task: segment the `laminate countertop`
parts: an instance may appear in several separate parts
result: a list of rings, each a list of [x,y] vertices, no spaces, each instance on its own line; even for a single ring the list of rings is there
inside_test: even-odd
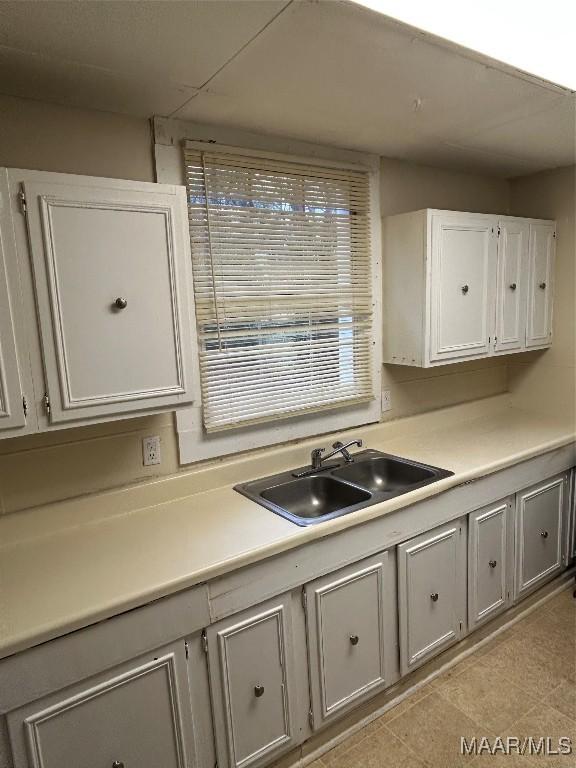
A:
[[[367,447],[452,470],[454,475],[404,495],[324,523],[301,528],[232,490],[234,484],[306,464],[314,440],[221,461],[150,483],[39,507],[0,519],[0,654],[1,658],[242,567],[397,510],[460,484],[575,442],[574,428],[561,419],[513,408],[505,395],[355,430]]]

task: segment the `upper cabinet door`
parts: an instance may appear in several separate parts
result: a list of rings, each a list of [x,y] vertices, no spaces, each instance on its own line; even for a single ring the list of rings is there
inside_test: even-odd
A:
[[[52,423],[80,420],[180,405],[190,401],[191,332],[188,277],[189,263],[186,198],[184,188],[41,173],[41,180],[26,180],[23,186],[26,199],[28,228],[41,333],[50,419]]]
[[[520,350],[524,347],[528,261],[529,225],[521,221],[504,221],[499,222],[498,249],[498,279],[497,284],[495,350],[499,352]]]
[[[8,287],[4,247],[1,230],[0,232],[0,432],[24,427],[26,423],[25,409],[23,403],[24,394],[21,384],[16,348],[14,328],[10,297]]]
[[[544,224],[530,224],[529,267],[528,310],[526,341],[526,347],[540,347],[550,345],[552,333],[552,314],[553,276],[555,249],[555,223]]]
[[[432,217],[431,246],[431,312],[430,361],[437,361],[476,356],[485,356],[489,354],[492,317],[491,311],[494,287],[494,272],[496,248],[493,221],[486,217],[463,214],[437,214]]]

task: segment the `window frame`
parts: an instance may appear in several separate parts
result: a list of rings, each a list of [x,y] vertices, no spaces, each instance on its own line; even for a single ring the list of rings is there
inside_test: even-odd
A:
[[[200,376],[198,358],[195,354],[195,398],[193,404],[176,412],[176,425],[179,449],[180,464],[188,464],[204,460],[243,452],[249,450],[378,422],[381,416],[382,349],[381,234],[379,157],[307,144],[301,142],[206,126],[198,126],[180,121],[156,119],[155,124],[155,156],[157,180],[162,183],[185,184],[183,146],[202,150],[227,152],[348,169],[368,171],[369,175],[371,226],[370,238],[372,283],[373,287],[372,368],[373,399],[367,402],[285,417],[265,423],[216,432],[209,434],[204,430],[199,382]],[[196,320],[194,315],[191,320],[195,348],[197,347]]]

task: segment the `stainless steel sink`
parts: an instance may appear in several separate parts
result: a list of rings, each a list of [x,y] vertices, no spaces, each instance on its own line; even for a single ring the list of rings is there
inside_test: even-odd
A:
[[[411,488],[425,481],[431,481],[435,479],[435,473],[434,469],[411,463],[394,457],[380,456],[365,459],[345,466],[333,472],[333,476],[347,481],[373,492],[397,491],[398,489]]]
[[[307,519],[319,518],[371,499],[371,493],[338,480],[333,477],[322,474],[305,477],[280,484],[262,491],[260,495],[264,499],[287,511],[298,518]]]
[[[319,470],[298,477],[306,468],[300,468],[235,486],[235,490],[272,511],[299,525],[304,526],[335,518],[411,491],[452,475],[450,471],[372,450],[366,450],[353,455],[352,463],[342,461],[325,465]]]

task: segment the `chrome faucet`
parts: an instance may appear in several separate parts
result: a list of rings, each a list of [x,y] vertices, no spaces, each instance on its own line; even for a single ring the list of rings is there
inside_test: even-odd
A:
[[[328,460],[338,453],[341,453],[346,463],[351,463],[354,459],[347,449],[354,445],[362,447],[363,443],[361,439],[355,439],[357,440],[352,440],[345,444],[339,441],[335,442],[332,447],[334,450],[328,454],[324,455],[325,448],[318,448],[311,451],[311,466],[313,470],[317,471],[321,469],[324,461]]]

